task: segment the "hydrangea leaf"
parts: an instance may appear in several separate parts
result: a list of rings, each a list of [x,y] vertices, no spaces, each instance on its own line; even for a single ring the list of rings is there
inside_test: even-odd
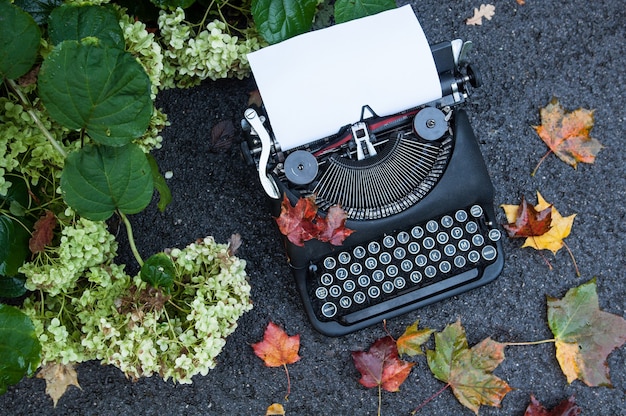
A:
[[[20,77],[28,72],[35,62],[38,55],[41,33],[39,28],[31,16],[16,6],[12,5],[8,0],[0,0],[0,80],[5,77],[11,79],[15,79]]]
[[[10,277],[14,277],[18,276],[18,270],[22,265],[29,254],[29,243],[30,234],[21,224],[14,220],[2,215],[0,218],[0,276]],[[5,289],[12,289],[8,292],[0,288],[0,296],[5,297],[12,297],[19,296],[25,292],[20,289],[15,293],[13,289],[18,289],[20,278],[18,281],[3,282],[8,285]],[[14,288],[14,284],[18,285]],[[14,293],[10,295],[6,293]]]
[[[49,16],[52,11],[57,7],[63,4],[65,0],[15,0],[14,3],[15,5],[20,7],[26,12],[30,14],[38,25],[42,25],[46,24]]]
[[[378,13],[384,11],[396,8],[397,6],[395,0],[337,0],[335,4],[335,10],[334,14],[336,23],[341,23]]]
[[[435,334],[435,350],[427,350],[427,357],[428,365],[437,379],[449,384],[460,403],[477,414],[481,405],[489,405],[499,407],[502,400],[506,394],[512,390],[506,382],[491,373],[504,359],[504,352],[505,344],[499,343],[488,338],[469,349],[465,332],[459,320],[455,324],[449,325],[441,332]]]
[[[318,1],[314,0],[252,0],[251,12],[259,33],[268,43],[274,44],[292,37],[306,32],[310,30],[312,26]]]
[[[614,349],[618,348],[626,342],[626,320],[620,316],[608,313],[599,309],[595,278],[590,281],[575,288],[570,289],[562,299],[548,297],[548,324],[556,340],[556,356],[563,372],[566,376],[569,383],[579,379],[590,386],[611,386],[607,357]]]
[[[175,267],[170,257],[164,253],[157,253],[148,258],[141,267],[140,274],[141,279],[156,288],[162,287],[169,291],[173,284],[176,273]]]
[[[63,42],[52,51],[41,67],[38,83],[40,96],[51,117],[69,129],[85,129],[93,140],[111,146],[123,146],[144,134],[150,122],[153,106],[150,94],[150,81],[141,64],[130,54],[118,48],[103,45],[95,38],[87,38],[80,42],[67,40]]]
[[[195,3],[195,0],[149,0],[155,5],[162,9],[174,10],[179,7],[185,9],[191,6]]]
[[[15,307],[2,304],[0,304],[0,370],[0,395],[5,393],[8,386],[18,383],[25,375],[31,377],[40,365],[40,360],[41,346],[38,339],[32,322],[28,316]]]
[[[50,40],[53,45],[57,45],[66,40],[71,40],[80,41],[85,38],[90,37],[96,37],[104,44],[119,48],[124,50],[125,44],[124,35],[120,26],[116,13],[110,7],[92,5],[80,6],[67,4],[54,9],[50,15],[49,26],[49,32]]]
[[[61,179],[61,188],[66,202],[80,215],[93,221],[100,221],[108,219],[113,213],[117,209],[126,214],[134,214],[143,210],[150,202],[152,198],[154,187],[150,165],[143,151],[135,143],[121,147],[115,147],[92,145],[86,146],[80,150],[69,154],[66,160]]]

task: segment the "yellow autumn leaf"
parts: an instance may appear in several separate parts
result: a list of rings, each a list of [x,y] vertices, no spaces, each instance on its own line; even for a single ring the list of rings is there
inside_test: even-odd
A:
[[[58,401],[63,395],[69,386],[72,385],[81,388],[78,382],[76,372],[73,364],[45,364],[37,375],[37,378],[43,378],[46,382],[46,392],[53,400],[54,407],[56,407]]]
[[[278,403],[274,403],[268,407],[266,412],[266,416],[283,416],[285,415],[285,411],[283,405]]]

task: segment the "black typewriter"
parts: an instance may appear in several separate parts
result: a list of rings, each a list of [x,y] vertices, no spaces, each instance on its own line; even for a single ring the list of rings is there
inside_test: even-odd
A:
[[[246,139],[242,144],[242,152],[249,163],[257,168],[261,184],[272,202],[273,215],[278,216],[283,194],[294,204],[301,198],[313,195],[322,214],[338,203],[347,214],[346,227],[356,231],[338,247],[312,239],[301,248],[285,240],[286,250],[307,315],[316,329],[326,335],[339,336],[462,293],[492,281],[500,274],[504,264],[502,248],[493,210],[493,187],[466,113],[458,108],[480,82],[477,72],[464,58],[471,44],[456,40],[433,45],[431,49],[441,84],[442,98],[387,117],[376,116],[375,109],[364,106],[360,120],[339,130],[337,134],[282,152],[273,134],[271,124],[262,108],[248,108],[242,121]]]

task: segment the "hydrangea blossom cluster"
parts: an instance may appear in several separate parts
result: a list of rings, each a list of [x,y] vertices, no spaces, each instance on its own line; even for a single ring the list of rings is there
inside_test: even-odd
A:
[[[241,38],[228,33],[227,26],[223,21],[215,20],[210,22],[196,34],[185,21],[185,13],[182,8],[178,8],[172,12],[160,11],[158,22],[165,56],[162,83],[165,88],[180,87],[187,87],[199,84],[203,80],[208,78],[213,80],[230,77],[235,77],[241,79],[249,73],[249,65],[246,54],[259,49],[263,46],[263,42],[253,29],[243,30]]]

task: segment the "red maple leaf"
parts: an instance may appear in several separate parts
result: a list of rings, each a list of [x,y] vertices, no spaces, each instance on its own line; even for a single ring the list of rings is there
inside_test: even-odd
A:
[[[503,226],[511,238],[522,238],[540,236],[544,234],[550,230],[552,218],[551,213],[551,205],[544,210],[538,211],[524,199],[522,195],[522,199],[517,211],[515,222]]]
[[[555,407],[549,411],[545,409],[537,399],[531,394],[531,402],[525,411],[524,416],[576,416],[580,415],[582,410],[579,406],[575,404],[574,396],[570,396],[569,399],[565,399]]]
[[[320,233],[318,237],[319,240],[325,242],[330,242],[330,244],[337,246],[341,245],[346,238],[355,231],[345,227],[345,223],[347,216],[344,210],[338,205],[333,205],[328,211],[325,221],[317,221],[320,225]]]
[[[370,347],[369,351],[358,351],[352,352],[352,358],[357,369],[361,374],[360,383],[367,388],[378,387],[390,392],[394,392],[399,390],[399,386],[405,381],[415,363],[407,362],[399,359],[398,352],[395,340],[391,336],[387,336],[378,340]]]

